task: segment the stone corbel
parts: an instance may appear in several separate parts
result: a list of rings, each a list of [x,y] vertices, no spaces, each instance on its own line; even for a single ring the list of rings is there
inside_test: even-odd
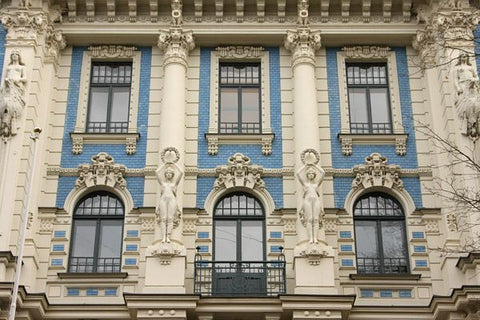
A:
[[[300,256],[308,259],[308,263],[315,266],[320,264],[323,257],[329,256],[330,250],[325,246],[321,244],[314,244],[310,243],[306,248],[300,252]]]
[[[58,60],[60,52],[66,47],[66,42],[65,38],[60,30],[56,30],[50,25],[47,30],[46,43],[46,48],[45,61],[49,63],[53,63],[57,69],[58,65]]]
[[[97,144],[101,143],[116,144],[125,144],[125,150],[126,154],[131,155],[136,153],[137,149],[137,144],[140,137],[139,133],[133,133],[113,134],[103,133],[99,134],[95,133],[78,133],[72,132],[70,134],[72,141],[72,153],[76,155],[83,153],[84,144]]]
[[[271,155],[273,150],[273,146],[272,146],[275,135],[273,134],[255,134],[245,135],[247,134],[239,135],[220,134],[214,133],[207,133],[205,135],[208,145],[208,155],[218,155],[218,146],[222,144],[262,144],[262,154],[266,156]]]
[[[156,243],[148,248],[149,254],[147,255],[158,257],[160,261],[160,264],[165,265],[170,265],[173,258],[177,256],[182,255],[182,249],[171,243]]]
[[[348,156],[353,155],[353,145],[363,145],[382,144],[395,145],[397,155],[402,156],[406,155],[407,151],[407,146],[408,134],[369,134],[371,135],[358,134],[340,133],[338,137],[341,143],[343,155]]]

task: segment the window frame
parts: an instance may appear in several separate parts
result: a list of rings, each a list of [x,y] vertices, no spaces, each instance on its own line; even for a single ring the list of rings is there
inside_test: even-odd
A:
[[[134,46],[101,45],[99,46],[92,46],[83,52],[79,94],[78,98],[76,120],[74,130],[70,135],[72,142],[72,154],[82,154],[84,144],[125,144],[127,154],[132,154],[136,153],[137,142],[140,137],[137,126],[139,102],[139,92],[141,60],[141,52]],[[92,64],[97,62],[102,63],[131,62],[131,76],[130,95],[128,119],[128,129],[126,133],[101,133],[87,132],[87,119],[89,110]]]
[[[357,274],[362,275],[407,275],[411,273],[410,259],[409,252],[407,234],[407,227],[405,211],[400,202],[394,197],[382,192],[371,192],[363,195],[354,201],[352,212],[356,251]],[[385,272],[384,254],[382,230],[382,221],[402,221],[402,239],[405,250],[403,253],[403,257],[398,259],[404,259],[406,264],[406,272]],[[380,272],[360,272],[358,260],[359,259],[358,250],[359,245],[358,243],[357,230],[356,225],[357,221],[375,221],[376,230],[377,230],[376,236],[377,246],[377,255],[380,262]],[[356,215],[355,213],[357,204],[364,199],[367,199],[371,197],[381,197],[385,199],[392,200],[402,212],[402,216],[372,215],[367,216],[361,215]]]
[[[347,62],[345,67],[347,71],[346,76],[347,93],[348,99],[349,110],[349,114],[350,134],[392,134],[393,132],[392,113],[390,99],[388,70],[387,63],[383,62]],[[390,128],[389,132],[385,132],[381,133],[374,132],[373,126],[371,97],[370,90],[376,88],[387,89],[387,98],[388,124]],[[351,125],[352,121],[351,116],[352,118],[350,95],[350,88],[355,89],[365,89],[366,93],[365,97],[366,99],[367,117],[368,133],[364,133],[352,132],[353,129]],[[358,67],[362,68],[369,67],[384,67],[386,74],[386,84],[349,84],[348,79],[348,67]]]
[[[104,191],[100,191],[87,194],[78,201],[74,208],[72,219],[72,225],[70,243],[68,265],[67,269],[69,273],[104,273],[108,274],[121,272],[123,251],[123,239],[125,215],[125,205],[121,199],[121,198],[110,192]],[[102,221],[118,221],[121,220],[120,254],[118,258],[119,260],[118,270],[106,271],[98,271],[98,262],[100,245],[101,227]],[[72,271],[72,265],[73,253],[77,231],[75,227],[76,225],[76,221],[83,221],[91,220],[89,221],[95,221],[95,235],[93,255],[91,258],[93,259],[93,271]],[[108,196],[117,200],[121,205],[123,211],[123,215],[77,215],[77,211],[80,205],[89,198],[93,198],[97,196]]]
[[[400,98],[396,58],[396,54],[389,47],[377,46],[346,46],[337,52],[337,64],[339,95],[341,125],[338,137],[342,146],[342,153],[349,157],[353,152],[353,145],[365,145],[378,144],[395,145],[397,154],[403,156],[407,153],[406,145],[408,137],[403,126]],[[392,127],[392,133],[388,134],[352,134],[350,127],[350,113],[347,80],[347,70],[346,65],[349,63],[386,63],[388,80],[388,94],[390,110],[390,115]]]
[[[216,203],[213,210],[213,248],[212,252],[214,262],[215,261],[216,253],[216,225],[217,221],[236,221],[236,262],[248,261],[240,259],[242,251],[242,245],[241,241],[242,237],[242,225],[241,221],[262,221],[262,261],[266,261],[267,257],[266,248],[267,250],[266,227],[266,212],[264,207],[261,201],[253,195],[245,192],[235,192],[231,193],[228,193],[219,199]],[[247,198],[251,198],[259,204],[261,208],[262,215],[232,215],[228,216],[216,214],[218,205],[225,199],[233,196],[246,196]]]
[[[218,101],[218,132],[221,134],[235,135],[256,134],[262,134],[262,90],[261,85],[262,73],[261,62],[240,62],[220,61],[218,77],[219,77],[218,84],[218,94],[219,98]],[[258,132],[243,132],[243,116],[242,89],[244,88],[258,88],[258,99],[259,107],[258,113],[259,119],[258,123],[259,127]],[[222,132],[221,125],[222,124],[221,119],[222,108],[221,104],[222,96],[222,88],[237,88],[237,117],[238,132],[228,133],[230,132]],[[258,67],[258,84],[222,84],[222,79],[221,68],[226,66],[231,66],[235,68],[237,66],[247,67],[250,66],[254,67]]]
[[[272,152],[272,145],[274,138],[274,134],[271,127],[270,96],[270,71],[269,52],[262,47],[248,46],[223,46],[211,51],[210,62],[210,96],[209,119],[208,132],[205,133],[205,137],[208,143],[208,155],[218,155],[218,146],[224,144],[255,144],[262,145],[262,155],[270,155]],[[220,113],[219,102],[220,97],[219,93],[220,63],[260,63],[260,123],[261,131],[257,134],[225,134],[219,133],[219,117]]]
[[[128,84],[124,83],[93,83],[90,78],[89,98],[87,110],[86,129],[85,127],[86,132],[91,133],[105,133],[109,134],[114,133],[127,133],[129,121],[127,120],[127,125],[126,132],[114,132],[110,130],[112,121],[111,120],[113,104],[113,88],[129,88],[129,102],[127,115],[127,119],[130,117],[130,101],[132,77],[131,70],[132,72],[132,62],[121,61],[111,62],[94,61],[91,65],[91,78],[93,75],[93,70],[95,66],[107,66],[111,67],[116,66],[130,66],[130,81]],[[97,132],[93,130],[89,130],[90,119],[92,111],[92,88],[108,88],[108,96],[106,110],[107,108],[106,121],[106,127],[105,132]]]

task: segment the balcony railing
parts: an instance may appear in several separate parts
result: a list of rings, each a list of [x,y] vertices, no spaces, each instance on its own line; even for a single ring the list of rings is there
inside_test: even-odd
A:
[[[197,256],[195,261],[194,280],[194,293],[209,296],[274,296],[286,293],[285,268],[285,261],[282,254],[280,260],[268,261],[211,261],[203,260]]]
[[[382,259],[376,258],[357,258],[357,267],[358,273],[366,274],[383,273],[387,274],[404,273],[408,273],[408,263],[406,258],[386,258]]]

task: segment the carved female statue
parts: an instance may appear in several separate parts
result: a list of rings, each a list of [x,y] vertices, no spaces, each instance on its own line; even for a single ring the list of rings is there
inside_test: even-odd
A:
[[[304,216],[305,221],[310,243],[318,243],[318,235],[319,227],[323,219],[323,210],[320,196],[317,190],[321,184],[324,178],[325,172],[318,164],[318,154],[312,150],[305,150],[302,155],[302,160],[304,164],[297,172],[297,176],[303,188],[303,200],[300,214]],[[305,159],[308,154],[315,154],[317,160],[312,162]]]
[[[25,67],[18,50],[13,50],[10,56],[10,62],[5,71],[5,75],[4,80],[0,89],[0,115],[1,119],[0,128],[0,135],[7,137],[15,134],[17,128],[16,123],[16,119],[22,115],[24,107],[26,103],[24,98],[25,90],[25,85],[27,81]]]
[[[180,209],[179,211],[176,195],[176,191],[183,174],[182,170],[177,166],[176,161],[167,161],[156,170],[156,175],[160,185],[160,197],[159,206],[156,213],[157,221],[160,228],[160,237],[162,242],[170,242],[170,238],[176,216],[180,214]]]
[[[478,121],[480,114],[480,103],[479,80],[475,67],[470,62],[467,54],[460,54],[458,63],[455,66],[453,73],[454,83],[457,95],[456,105],[458,114],[461,121],[461,130],[462,134],[471,136],[472,137],[477,137],[479,133],[479,125]]]

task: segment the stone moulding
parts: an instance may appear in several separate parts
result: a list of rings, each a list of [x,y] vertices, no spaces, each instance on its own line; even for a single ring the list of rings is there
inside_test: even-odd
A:
[[[205,136],[208,142],[208,155],[214,155],[218,154],[218,145],[223,144],[262,144],[262,155],[270,155],[272,152],[272,145],[275,135],[273,134],[262,134],[240,135],[234,135],[211,133],[207,133]]]
[[[72,153],[77,155],[83,153],[83,146],[86,144],[101,144],[105,143],[112,144],[125,144],[125,152],[130,155],[136,153],[137,147],[137,143],[140,138],[140,133],[123,133],[119,134],[97,133],[81,133],[71,132],[70,136],[72,140]]]
[[[340,133],[338,136],[342,146],[342,153],[347,156],[350,156],[353,152],[353,145],[369,145],[384,144],[395,145],[397,155],[404,156],[407,152],[406,144],[408,139],[408,134],[358,134]]]

